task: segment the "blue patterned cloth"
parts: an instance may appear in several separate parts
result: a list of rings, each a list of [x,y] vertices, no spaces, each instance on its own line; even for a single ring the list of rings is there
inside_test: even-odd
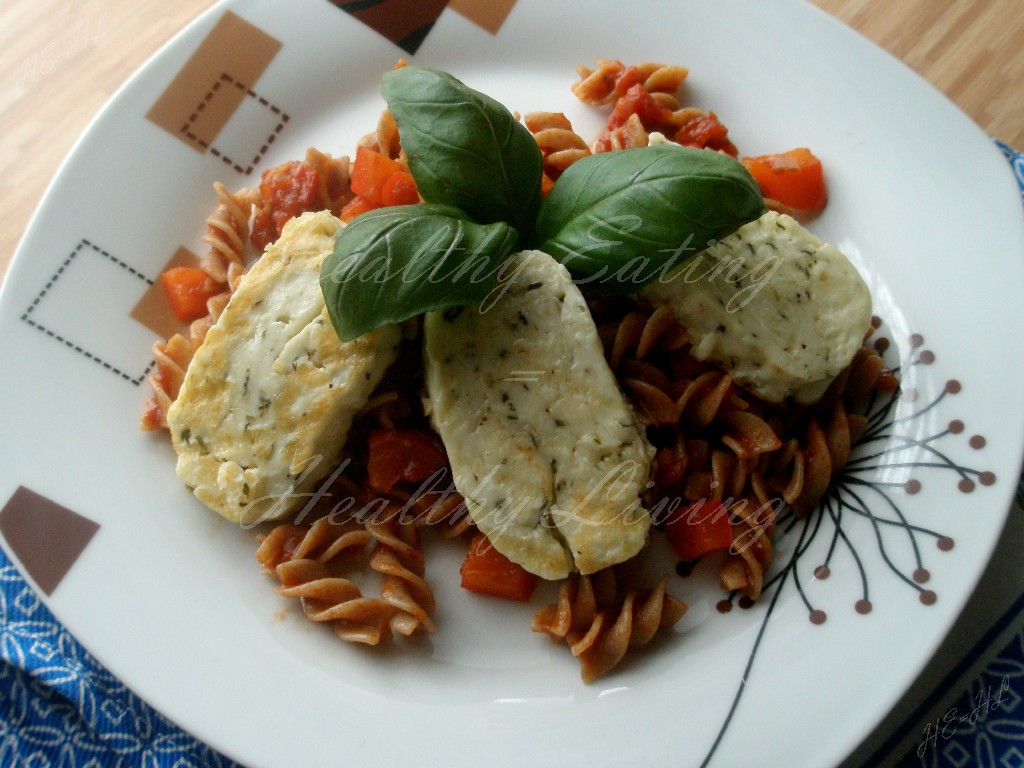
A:
[[[238,765],[189,736],[152,709],[93,658],[49,612],[0,549],[0,767],[43,768],[227,768]],[[954,667],[915,711],[882,743],[869,765],[876,766],[881,758],[893,759],[888,746],[912,740],[909,750],[894,765],[898,767],[959,768],[966,766],[1024,766],[1024,597],[1023,593],[964,657],[964,668]],[[1024,197],[1024,156],[1001,142],[996,142],[1013,168]],[[965,678],[967,663],[988,658],[980,673]],[[1024,482],[1017,503],[1024,501]],[[939,716],[930,717],[938,705]],[[1024,517],[1024,508],[1013,513]]]

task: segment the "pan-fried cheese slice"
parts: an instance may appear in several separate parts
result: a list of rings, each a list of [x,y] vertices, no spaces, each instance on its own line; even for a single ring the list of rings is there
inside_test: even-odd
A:
[[[667,305],[692,338],[692,354],[699,359],[716,361],[737,381],[767,401],[778,402],[790,397],[804,403],[819,399],[835,376],[850,363],[870,327],[872,308],[869,290],[854,266],[837,248],[820,240],[789,216],[769,211],[693,258],[689,263],[649,284],[641,293],[641,300],[654,306]]]
[[[606,362],[597,331],[584,300],[565,268],[543,252],[529,251],[513,255],[508,278],[481,305],[427,314],[425,326],[426,407],[447,449],[456,487],[465,498],[470,516],[500,552],[542,578],[559,579],[576,570],[587,574],[634,556],[646,543],[651,518],[638,499],[648,480],[653,451]]]
[[[332,326],[319,285],[320,262],[334,249],[334,237],[342,223],[327,212],[307,213],[287,223],[278,241],[272,244],[248,272],[191,362],[179,395],[167,416],[177,460],[177,474],[204,504],[230,520],[246,524],[283,517],[306,502],[318,483],[336,467],[353,419],[396,356],[401,337],[398,326],[386,326],[353,341],[341,344]]]

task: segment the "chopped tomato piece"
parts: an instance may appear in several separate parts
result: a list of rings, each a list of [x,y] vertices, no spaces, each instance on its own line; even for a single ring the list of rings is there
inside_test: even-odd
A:
[[[352,167],[351,188],[353,192],[375,206],[382,206],[382,197],[385,184],[394,173],[403,170],[398,162],[380,153],[366,147],[358,147],[355,160]]]
[[[510,600],[525,601],[531,597],[539,578],[527,571],[520,565],[513,562],[495,548],[484,534],[478,532],[472,538],[466,557],[460,570],[462,587],[476,593]]]
[[[618,99],[608,119],[607,127],[610,131],[625,124],[631,115],[636,114],[647,131],[659,130],[671,118],[671,111],[660,104],[642,85],[638,83],[630,87],[623,96]]]
[[[378,429],[370,433],[369,440],[369,456],[367,464],[369,482],[372,487],[387,493],[399,482],[418,483],[428,479],[436,472],[448,466],[446,454],[428,434],[408,430]]]
[[[702,499],[678,510],[669,517],[665,524],[665,531],[678,557],[685,560],[694,560],[707,554],[727,549],[733,545],[732,529],[728,510],[722,502],[712,499]]]
[[[798,212],[811,213],[822,211],[827,203],[827,194],[821,161],[808,148],[798,148],[787,152],[756,157],[744,157],[742,162],[758,184],[764,197],[772,199]]]
[[[147,431],[153,431],[159,429],[161,425],[161,412],[159,404],[153,395],[145,403],[140,419],[140,429]]]
[[[668,486],[677,484],[682,481],[687,465],[687,456],[684,446],[680,445],[675,447],[662,447],[657,450],[657,469],[655,480],[659,486]]]
[[[254,245],[261,250],[278,239],[285,224],[293,218],[305,212],[324,209],[325,205],[320,194],[320,178],[315,167],[299,161],[290,161],[263,172],[259,189],[262,201],[254,216],[251,240]]]
[[[415,181],[411,174],[405,171],[399,170],[391,174],[383,185],[381,200],[383,206],[409,205],[416,204],[420,200]]]
[[[728,130],[718,119],[713,111],[705,115],[694,117],[684,123],[676,133],[675,138],[676,142],[685,146],[711,149],[724,152],[734,157],[738,154],[738,150],[728,138]]]
[[[216,282],[201,269],[186,267],[174,267],[161,274],[161,282],[173,312],[181,322],[190,322],[207,314],[207,301],[222,291],[224,287]]]
[[[627,66],[619,76],[615,84],[615,94],[620,97],[626,94],[629,89],[635,85],[642,84],[643,77],[638,67],[634,66]]]

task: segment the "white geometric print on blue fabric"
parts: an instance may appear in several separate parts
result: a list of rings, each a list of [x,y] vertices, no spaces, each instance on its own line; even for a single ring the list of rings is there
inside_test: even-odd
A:
[[[995,143],[1010,164],[1021,190],[1022,197],[1024,195],[1024,154],[1016,150],[1000,141],[996,140]]]
[[[0,766],[31,766],[35,768],[165,768],[230,768],[237,765],[187,734],[161,716],[100,665],[54,618],[0,549],[0,691]]]

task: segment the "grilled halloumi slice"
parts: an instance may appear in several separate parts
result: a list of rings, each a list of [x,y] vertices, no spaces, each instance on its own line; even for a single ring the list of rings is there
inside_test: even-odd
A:
[[[605,360],[598,333],[583,298],[565,268],[541,251],[526,251],[511,257],[509,276],[482,305],[429,313],[425,321],[426,408],[447,449],[456,487],[465,498],[470,516],[498,550],[540,577],[557,580],[576,570],[587,574],[630,558],[645,545],[651,518],[638,499],[648,482],[653,451]]]
[[[667,305],[692,338],[692,354],[699,359],[716,361],[737,381],[766,401],[779,402],[790,397],[801,402],[812,402],[821,397],[834,377],[850,363],[870,326],[872,311],[870,292],[856,268],[834,245],[826,244],[787,215],[769,212],[699,254],[684,266],[652,282],[640,292],[640,300],[652,306]]]
[[[271,245],[245,276],[216,324],[211,328],[188,369],[179,395],[167,416],[177,460],[177,474],[204,504],[228,519],[245,524],[280,518],[307,501],[316,484],[336,467],[352,421],[397,355],[401,335],[398,326],[386,326],[348,343],[340,342],[331,324],[319,284],[320,262],[332,252],[340,221],[326,212],[304,214],[286,224],[278,241]]]

